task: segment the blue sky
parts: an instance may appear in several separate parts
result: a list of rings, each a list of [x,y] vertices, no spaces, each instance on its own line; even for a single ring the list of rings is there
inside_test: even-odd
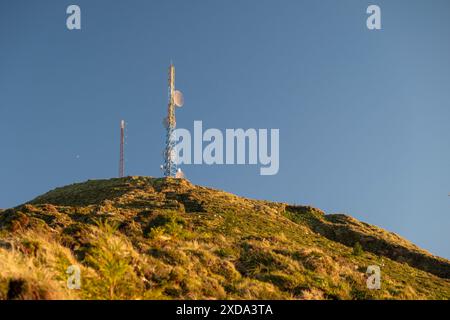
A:
[[[167,67],[172,58],[177,70],[176,86],[185,94],[185,107],[177,111],[177,126],[192,129],[194,120],[202,120],[204,128],[280,128],[280,172],[274,176],[259,176],[259,166],[185,166],[184,171],[193,183],[214,187],[248,197],[316,206],[330,213],[345,213],[395,232],[436,254],[450,258],[450,196],[450,18],[450,2],[443,0],[349,1],[250,0],[246,1],[100,1],[40,1],[0,1],[0,143],[0,207],[5,208],[17,205],[56,187],[89,179],[115,177],[118,171],[119,121],[124,118],[127,123],[126,172],[130,175],[160,176],[165,133],[162,124],[167,102]],[[369,4],[379,4],[382,14],[382,31],[369,31],[366,27],[366,9]],[[78,3],[82,12],[82,31],[69,31],[66,27],[66,7]]]

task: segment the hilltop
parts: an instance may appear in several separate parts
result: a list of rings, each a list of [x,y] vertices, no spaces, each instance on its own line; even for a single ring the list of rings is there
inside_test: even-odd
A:
[[[317,208],[243,198],[229,193],[195,185],[183,179],[140,177],[128,177],[108,180],[92,180],[56,189],[18,207],[0,211],[0,299],[450,299],[450,261],[433,255],[395,234],[345,215],[326,214]],[[365,274],[368,265],[380,265],[382,276],[380,290],[367,290]],[[73,264],[81,268],[81,289],[72,291],[67,288],[67,268]]]

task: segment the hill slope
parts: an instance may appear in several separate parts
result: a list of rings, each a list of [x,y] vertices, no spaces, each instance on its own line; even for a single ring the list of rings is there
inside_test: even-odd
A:
[[[142,177],[129,177],[120,179],[96,180],[55,189],[19,207],[0,211],[0,299],[234,299],[450,299],[450,261],[434,256],[396,235],[344,215],[326,215],[316,208],[246,199],[224,192],[194,185],[185,180]],[[381,266],[381,290],[366,289],[365,271],[369,265]],[[67,269],[71,264],[81,268],[81,289],[72,291],[67,288]]]

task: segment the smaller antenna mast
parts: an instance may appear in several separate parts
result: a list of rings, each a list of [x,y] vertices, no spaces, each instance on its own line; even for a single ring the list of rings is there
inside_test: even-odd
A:
[[[119,170],[119,176],[120,178],[124,177],[124,147],[125,137],[124,133],[125,127],[125,121],[123,120],[121,120],[120,127],[120,151]]]

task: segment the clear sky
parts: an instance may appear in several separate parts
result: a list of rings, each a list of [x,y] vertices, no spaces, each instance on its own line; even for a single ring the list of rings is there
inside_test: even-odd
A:
[[[190,1],[70,0],[37,1],[1,0],[0,5],[0,207],[5,208],[17,205],[58,186],[91,179],[118,176],[119,123],[122,118],[127,122],[126,169],[128,175],[160,176],[164,138],[162,122],[167,106],[167,68],[172,58],[177,70],[176,86],[185,94],[185,107],[177,111],[177,126],[192,129],[194,120],[202,120],[204,128],[280,128],[280,172],[274,176],[259,176],[259,166],[185,166],[184,171],[193,183],[214,187],[248,197],[312,205],[331,213],[347,213],[359,219],[398,233],[435,254],[450,258],[450,125],[450,2],[446,0],[345,1],[255,0],[242,1],[194,0]],[[78,3],[82,12],[82,31],[69,31],[66,27],[66,7]],[[369,31],[366,26],[368,4],[379,4],[382,14],[382,31]]]

